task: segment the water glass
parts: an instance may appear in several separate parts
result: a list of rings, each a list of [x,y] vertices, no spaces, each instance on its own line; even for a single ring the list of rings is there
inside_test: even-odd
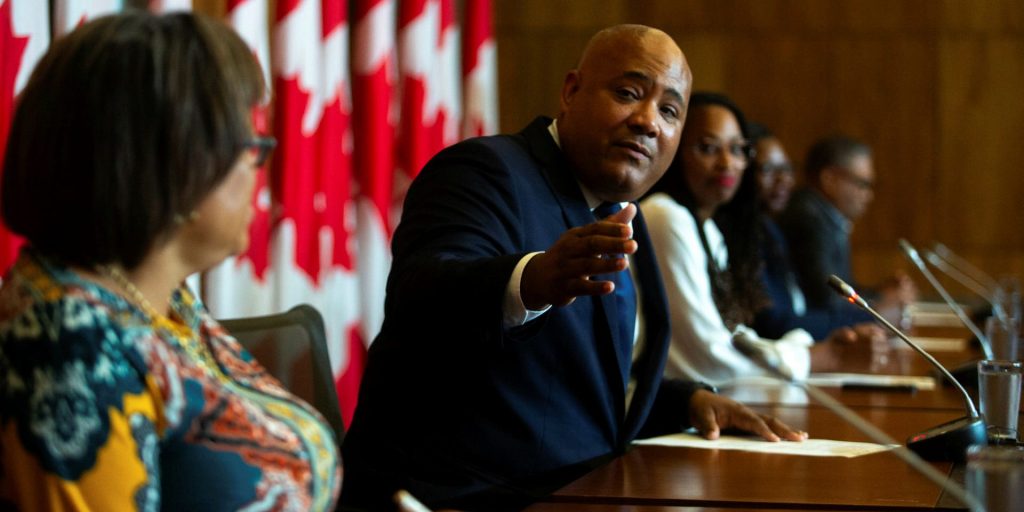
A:
[[[973,512],[982,512],[1017,511],[1024,510],[1024,447],[1016,446],[994,446],[974,445],[969,448],[967,454],[966,484],[967,490],[977,501],[977,506],[971,508]]]
[[[991,444],[1014,444],[1017,440],[1022,376],[1024,376],[1024,365],[1019,361],[985,360],[978,362],[979,397],[981,413],[985,420],[989,442]]]

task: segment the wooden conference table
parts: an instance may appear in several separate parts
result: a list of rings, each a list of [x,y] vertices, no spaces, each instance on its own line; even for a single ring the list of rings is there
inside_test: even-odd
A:
[[[638,445],[625,454],[562,488],[542,502],[529,507],[527,511],[666,512],[752,509],[765,510],[878,510],[959,509],[959,503],[944,494],[942,488],[929,481],[889,451],[854,458],[783,455],[739,451]],[[825,391],[899,442],[926,429],[965,415],[962,397],[951,387],[937,384],[934,390],[919,390],[915,392],[847,390],[831,388]],[[798,388],[775,385],[726,387],[722,392],[750,406],[756,411],[777,416],[790,425],[809,432],[812,437],[849,441],[871,441],[828,409],[810,399]],[[861,373],[932,375],[931,367],[915,353],[897,349],[884,361],[851,360],[847,371]],[[965,346],[959,350],[933,354],[948,367],[978,358],[977,351]],[[946,462],[932,464],[942,474],[962,473],[962,468]],[[966,337],[966,330],[952,330],[953,335]]]

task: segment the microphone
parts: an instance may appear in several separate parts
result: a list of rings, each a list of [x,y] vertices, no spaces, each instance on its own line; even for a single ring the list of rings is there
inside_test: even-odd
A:
[[[896,335],[927,360],[959,390],[964,401],[968,416],[945,423],[912,436],[906,442],[907,448],[928,460],[950,460],[956,462],[965,461],[967,447],[973,444],[986,444],[987,438],[985,425],[968,393],[960,383],[940,364],[929,354],[867,304],[852,287],[833,274],[829,277],[828,284],[842,296],[871,315],[884,326]]]
[[[969,276],[942,258],[935,252],[931,250],[925,250],[924,253],[926,261],[945,274],[976,294],[980,296],[990,303],[992,302],[991,291],[975,279]]]
[[[743,337],[737,337],[733,342],[739,344],[738,348],[744,353],[755,363],[777,379],[788,384],[802,388],[807,394],[837,416],[876,443],[892,447],[892,453],[928,479],[940,487],[971,510],[975,510],[980,505],[977,499],[956,482],[937,470],[921,458],[924,456],[908,449],[911,445],[905,447],[893,439],[880,429],[834,398],[817,387],[806,382],[798,381],[782,372],[778,367],[766,358],[764,352],[759,350],[745,350]],[[966,457],[966,447],[959,454],[961,461]],[[983,423],[980,431],[984,439],[985,432]],[[850,287],[840,280],[841,284],[852,291]],[[853,296],[859,299],[854,291]]]
[[[941,257],[936,252],[925,250],[925,259],[933,266],[937,268],[945,274],[984,299],[989,305],[993,315],[1005,322],[1007,314],[1001,304],[994,298],[992,289],[987,288],[980,282],[976,279],[968,275]]]
[[[939,293],[942,298],[958,317],[962,323],[966,326],[979,341],[987,359],[993,359],[994,356],[988,339],[967,315],[930,271],[914,247],[904,239],[900,239],[899,242],[900,247],[906,256],[921,272],[926,278],[932,287]]]
[[[963,273],[969,275],[970,278],[987,291],[983,296],[990,297],[993,290],[999,287],[998,283],[990,276],[963,258],[959,256],[942,243],[935,242],[932,249],[936,255],[958,269]]]

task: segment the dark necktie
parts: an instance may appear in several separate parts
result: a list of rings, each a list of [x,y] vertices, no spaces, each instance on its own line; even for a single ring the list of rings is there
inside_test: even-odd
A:
[[[594,277],[599,280],[608,280],[615,283],[614,296],[614,310],[606,312],[610,317],[614,317],[618,332],[614,333],[616,347],[619,353],[623,374],[624,382],[628,382],[629,370],[632,360],[632,354],[636,317],[636,296],[630,272],[626,270]],[[620,203],[603,203],[592,212],[599,221],[621,210]],[[624,254],[614,254],[613,257],[624,257]]]

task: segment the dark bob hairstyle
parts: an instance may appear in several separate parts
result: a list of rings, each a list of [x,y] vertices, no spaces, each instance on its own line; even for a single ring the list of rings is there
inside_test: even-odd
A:
[[[117,262],[130,270],[173,233],[177,226],[220,182],[252,139],[251,109],[263,98],[264,85],[260,68],[246,44],[228,26],[212,18],[190,13],[155,15],[139,10],[93,20],[54,42],[35,69],[18,102],[11,127],[0,185],[0,213],[11,230],[25,237],[40,253],[86,268]]]

